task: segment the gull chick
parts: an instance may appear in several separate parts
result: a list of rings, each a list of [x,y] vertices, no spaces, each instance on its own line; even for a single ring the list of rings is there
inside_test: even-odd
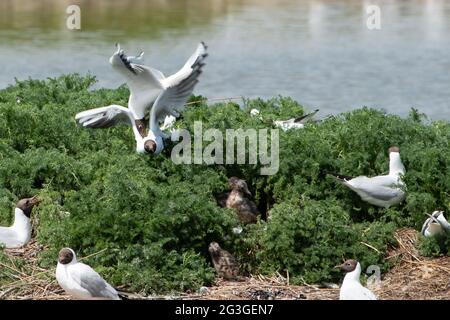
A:
[[[304,128],[305,124],[310,121],[312,121],[313,116],[319,111],[317,108],[316,110],[308,114],[299,117],[293,118],[286,120],[280,120],[274,121],[274,125],[280,128],[284,131],[286,131],[292,129],[300,129]]]
[[[421,233],[426,237],[432,237],[443,234],[443,233],[448,232],[450,233],[450,224],[446,219],[444,216],[443,211],[434,211],[430,216],[425,222],[422,227]]]
[[[109,284],[95,271],[89,266],[83,263],[77,261],[75,253],[71,248],[63,248],[59,253],[56,271],[56,278],[60,286],[70,295],[76,299],[83,300],[121,300],[121,299],[117,291]]]
[[[335,267],[340,269],[346,273],[340,291],[340,300],[377,300],[377,297],[368,289],[361,285],[360,280],[361,267],[359,262],[355,260],[351,259],[346,261],[342,264]]]
[[[219,277],[221,277],[227,280],[233,280],[239,278],[239,269],[238,264],[235,258],[227,251],[221,248],[217,242],[211,242],[209,246],[208,250],[211,256],[214,267]]]
[[[75,119],[82,126],[86,128],[108,128],[115,125],[124,124],[132,127],[136,143],[136,152],[141,153],[159,154],[164,148],[164,142],[169,136],[161,130],[166,129],[160,125],[166,118],[170,123],[171,119],[166,116],[180,117],[180,113],[184,108],[187,100],[192,93],[205,64],[207,46],[202,41],[195,51],[180,70],[176,73],[167,77],[159,70],[140,64],[143,53],[136,57],[127,57],[118,43],[117,50],[110,58],[110,63],[115,71],[125,78],[130,91],[128,103],[128,108],[118,105],[113,105],[87,110],[76,114]]]
[[[365,176],[353,177],[339,175],[334,176],[338,181],[358,194],[362,200],[376,206],[387,208],[400,203],[405,199],[405,193],[401,188],[405,186],[401,176],[405,174],[405,169],[400,157],[400,151],[398,147],[390,147],[389,152],[390,162],[388,175],[383,175],[369,178]]]
[[[240,221],[245,224],[257,223],[257,216],[259,212],[254,202],[248,199],[244,194],[251,196],[250,192],[245,181],[232,176],[229,180],[229,185],[232,190],[228,195],[228,197],[226,200],[226,207],[230,208],[235,210],[238,216]]]
[[[17,203],[15,210],[15,216],[13,225],[9,227],[0,227],[0,245],[3,245],[7,248],[18,248],[23,246],[29,242],[31,238],[32,228],[30,220],[31,213],[33,208],[39,201],[36,195],[35,197],[22,199]]]

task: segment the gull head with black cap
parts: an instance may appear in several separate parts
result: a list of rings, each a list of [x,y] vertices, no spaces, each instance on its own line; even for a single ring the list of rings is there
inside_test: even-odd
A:
[[[361,267],[360,263],[356,260],[352,259],[348,259],[343,263],[334,267],[340,269],[346,273],[344,280],[340,289],[340,300],[377,300],[377,297],[368,289],[361,285],[360,281]]]
[[[7,248],[18,248],[23,246],[28,243],[31,239],[32,227],[30,219],[32,210],[40,201],[37,196],[33,196],[35,197],[21,199],[16,205],[15,211],[14,222],[11,227],[0,227],[0,244],[4,245]]]
[[[41,201],[40,200],[37,196],[37,195],[30,198],[26,198],[19,200],[16,206],[17,208],[21,210],[26,217],[30,218],[33,207],[39,203]]]
[[[63,265],[66,265],[71,263],[75,263],[77,262],[75,253],[72,249],[68,248],[64,248],[60,250],[58,257],[58,262]]]

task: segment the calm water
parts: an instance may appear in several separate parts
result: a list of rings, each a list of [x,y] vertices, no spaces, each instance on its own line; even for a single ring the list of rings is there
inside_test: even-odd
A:
[[[404,115],[414,106],[436,119],[450,119],[450,0],[386,0],[382,1],[342,0],[158,0],[151,1],[105,0],[66,1],[62,0],[1,0],[0,6],[0,88],[12,83],[15,79],[44,78],[70,72],[91,73],[98,77],[98,87],[116,87],[123,82],[109,67],[108,58],[115,51],[114,43],[119,41],[130,55],[145,50],[145,63],[162,70],[166,74],[176,71],[196,47],[197,42],[204,40],[209,46],[208,64],[195,92],[213,98],[244,96],[253,97],[291,96],[309,108],[320,108],[323,115],[347,110],[365,105],[384,109],[389,112]],[[70,4],[77,4],[81,7],[82,31],[70,31],[65,28],[66,16],[65,9]],[[369,4],[379,4],[381,8],[381,30],[371,31],[367,29],[365,7]]]

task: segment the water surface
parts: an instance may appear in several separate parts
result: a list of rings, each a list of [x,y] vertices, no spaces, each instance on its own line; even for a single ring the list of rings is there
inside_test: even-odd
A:
[[[91,73],[98,77],[97,87],[116,87],[124,81],[109,68],[108,59],[115,49],[113,44],[119,41],[130,55],[144,49],[146,63],[168,74],[176,71],[195,48],[197,43],[203,39],[209,46],[208,64],[195,92],[211,98],[234,97],[238,96],[267,98],[278,95],[290,96],[309,108],[320,108],[322,115],[341,112],[366,105],[402,115],[406,115],[413,106],[435,119],[450,119],[450,0],[387,0],[381,1],[339,0],[159,0],[152,1],[108,0],[63,1],[59,0],[1,0],[0,5],[0,87],[6,87],[17,79],[52,77],[70,72]],[[66,28],[66,7],[71,4],[77,4],[81,7],[82,31],[71,31]],[[370,4],[378,4],[381,9],[381,30],[368,30],[366,26],[366,7]]]

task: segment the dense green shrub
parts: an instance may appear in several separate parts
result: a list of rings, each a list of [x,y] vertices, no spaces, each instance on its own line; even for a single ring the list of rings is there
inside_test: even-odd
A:
[[[385,271],[388,267],[383,258],[387,246],[394,244],[392,231],[401,226],[420,228],[428,212],[449,206],[450,172],[450,123],[443,121],[431,122],[414,110],[407,119],[366,108],[342,114],[308,126],[303,130],[280,132],[280,171],[274,176],[260,176],[260,165],[175,165],[170,159],[171,142],[160,156],[136,155],[131,129],[123,127],[100,130],[78,128],[73,117],[77,112],[114,103],[126,105],[129,92],[125,86],[112,90],[89,90],[95,79],[90,76],[69,75],[45,81],[23,81],[0,91],[0,220],[2,225],[11,221],[12,206],[19,198],[38,193],[44,200],[33,216],[38,241],[49,246],[39,257],[42,267],[54,266],[57,253],[62,246],[71,246],[81,257],[108,248],[89,259],[89,263],[115,285],[124,285],[130,289],[146,293],[195,289],[212,281],[214,276],[207,250],[209,242],[218,241],[223,247],[236,254],[246,272],[289,273],[293,282],[337,281],[341,275],[331,267],[347,258],[357,258],[363,265],[378,264]],[[303,114],[303,107],[291,99],[280,97],[264,101],[260,99],[243,101],[243,108],[235,103],[217,103],[209,107],[202,97],[192,97],[197,102],[186,109],[176,127],[193,129],[194,121],[203,120],[203,128],[267,128],[273,119],[282,119]],[[377,208],[364,203],[358,196],[329,177],[328,173],[376,175],[388,171],[387,148],[392,145],[398,145],[407,170],[406,177],[408,196],[401,206],[388,209]],[[264,219],[257,224],[246,227],[241,235],[234,235],[231,230],[239,223],[232,210],[218,208],[214,195],[227,189],[227,178],[231,176],[238,176],[246,180]],[[262,119],[248,115],[251,108],[259,108]]]
[[[432,257],[436,257],[444,255],[450,255],[450,233],[444,233],[433,237],[420,237],[419,242],[419,251],[421,255]]]

